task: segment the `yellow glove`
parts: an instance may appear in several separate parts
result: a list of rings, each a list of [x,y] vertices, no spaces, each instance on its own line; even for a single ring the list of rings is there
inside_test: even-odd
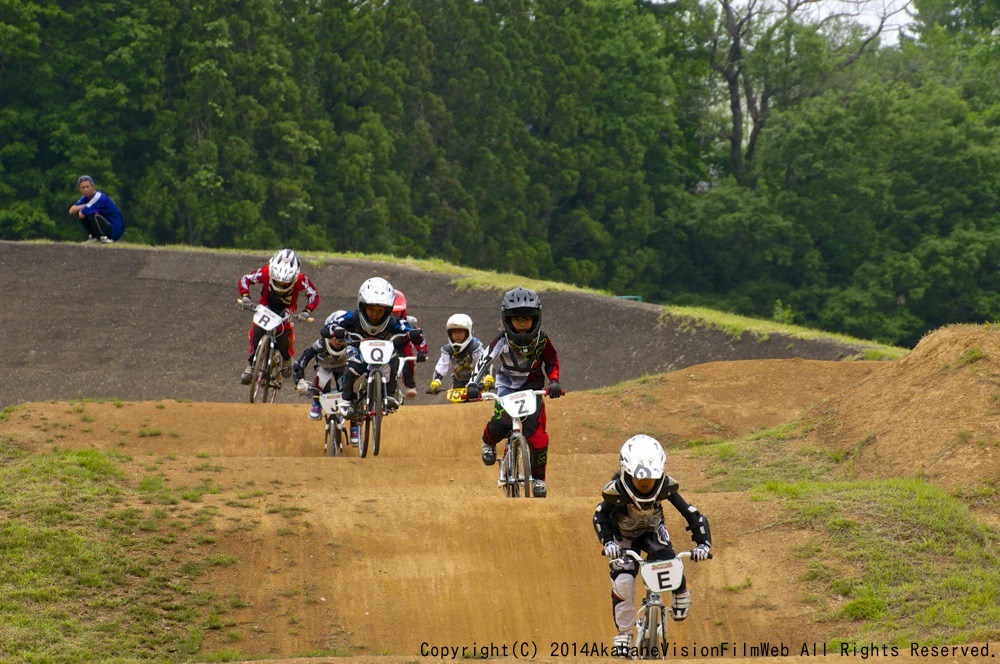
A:
[[[488,391],[492,389],[495,383],[495,378],[491,375],[487,375],[483,381],[483,386],[484,390]]]
[[[432,394],[437,394],[441,387],[441,381],[437,379],[433,379],[430,384],[429,389]]]

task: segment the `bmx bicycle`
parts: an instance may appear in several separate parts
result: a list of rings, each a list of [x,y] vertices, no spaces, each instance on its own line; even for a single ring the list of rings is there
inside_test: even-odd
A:
[[[531,455],[529,443],[523,432],[522,421],[537,411],[536,395],[548,395],[548,389],[536,390],[528,389],[501,396],[489,391],[481,393],[481,400],[497,401],[511,418],[512,430],[506,442],[503,458],[499,461],[498,486],[503,488],[507,497],[532,497]]]
[[[249,403],[274,402],[278,393],[282,386],[282,370],[283,359],[277,345],[278,331],[284,323],[294,320],[304,320],[312,322],[313,318],[288,313],[278,314],[264,305],[258,304],[248,307],[253,312],[253,323],[265,331],[256,347],[251,365],[251,379],[249,389]],[[243,300],[237,300],[241,305]]]
[[[627,549],[623,551],[623,557],[612,560],[612,563],[624,563],[626,555],[635,560],[639,567],[639,574],[646,589],[645,595],[637,612],[629,655],[634,655],[638,659],[664,659],[667,651],[667,607],[663,602],[661,595],[667,592],[674,593],[683,580],[684,566],[682,559],[691,557],[690,551],[679,552],[674,559],[651,561],[644,560],[638,552]]]
[[[344,447],[349,438],[349,431],[350,421],[343,416],[340,406],[344,401],[338,391],[323,393],[317,386],[307,384],[304,379],[299,382],[297,389],[303,396],[314,396],[318,399],[324,418],[324,456],[336,457],[344,456]]]
[[[382,421],[385,415],[395,411],[402,403],[402,393],[398,388],[404,361],[416,361],[413,357],[401,358],[396,376],[397,391],[395,395],[387,395],[392,358],[397,355],[394,340],[401,335],[397,335],[388,340],[362,338],[356,342],[361,358],[368,367],[366,374],[359,379],[364,381],[363,388],[357,394],[354,407],[355,419],[364,423],[358,446],[359,456],[365,458],[370,448],[374,456],[378,456],[380,450]]]

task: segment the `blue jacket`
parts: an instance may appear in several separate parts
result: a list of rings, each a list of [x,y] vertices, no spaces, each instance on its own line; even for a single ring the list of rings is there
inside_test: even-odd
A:
[[[81,197],[76,203],[76,205],[85,205],[81,212],[85,217],[94,214],[99,214],[107,220],[111,227],[110,239],[117,241],[122,237],[124,230],[122,218],[116,205],[112,199],[101,191],[96,191],[93,197],[88,201],[85,197]]]
[[[321,338],[330,338],[334,336],[333,332],[338,326],[346,329],[348,333],[348,344],[357,345],[359,338],[368,338],[358,321],[359,315],[358,310],[348,311],[348,312],[321,328],[320,334]],[[376,338],[387,340],[398,334],[405,333],[414,328],[405,318],[401,319],[391,314],[387,314],[389,320],[385,328]],[[405,336],[401,336],[393,342],[398,351],[409,342]]]

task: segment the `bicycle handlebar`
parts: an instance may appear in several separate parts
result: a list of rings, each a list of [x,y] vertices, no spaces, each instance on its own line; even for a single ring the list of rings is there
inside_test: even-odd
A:
[[[367,340],[383,340],[368,336],[355,332],[347,332],[346,337],[342,340],[350,344],[355,344]],[[395,348],[396,345],[396,340],[402,337],[407,337],[407,332],[401,332],[390,337],[387,341],[390,341]]]
[[[645,562],[639,553],[630,549],[623,549],[623,553],[622,557],[613,559],[612,562],[623,562],[626,557],[630,557],[640,563]],[[691,551],[683,551],[675,554],[675,558],[691,558]],[[713,557],[711,551],[708,556],[708,560]],[[603,552],[602,555],[606,555]]]
[[[497,392],[483,391],[479,399],[468,400],[470,401],[489,400],[496,401],[503,398],[496,393]],[[548,388],[537,390],[530,390],[534,395],[548,396],[549,392]]]
[[[311,323],[315,321],[314,317],[310,316],[304,319],[299,318],[299,314],[289,313],[286,309],[286,313],[281,314],[283,321],[302,321]],[[264,305],[257,303],[252,303],[249,307],[245,306],[242,298],[237,298],[236,302],[242,309],[255,312]]]

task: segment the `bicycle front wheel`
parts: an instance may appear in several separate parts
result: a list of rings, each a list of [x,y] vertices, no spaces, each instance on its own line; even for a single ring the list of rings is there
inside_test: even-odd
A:
[[[266,335],[260,339],[255,352],[252,367],[251,382],[249,388],[249,403],[258,402],[262,403],[266,400],[270,386],[270,345]]]
[[[518,497],[520,484],[517,481],[515,460],[517,456],[514,449],[512,440],[508,439],[503,456],[500,461],[500,479],[506,496],[510,498]]]
[[[324,435],[324,455],[332,457],[338,456],[340,452],[339,446],[340,442],[340,429],[336,420],[333,416],[327,416]]]
[[[364,425],[359,442],[358,450],[360,459],[367,456],[369,447],[371,430],[371,420],[370,415],[371,401],[366,391],[364,398],[360,402],[365,410],[364,416]]]
[[[530,447],[526,439],[522,436],[518,436],[517,455],[515,459],[515,477],[517,482],[521,484],[523,497],[532,498],[531,465]]]
[[[640,659],[664,659],[665,651],[660,644],[662,631],[661,627],[663,622],[664,615],[662,606],[649,605],[644,618],[639,627],[638,654]]]
[[[370,421],[372,432],[372,450],[374,456],[378,456],[380,449],[381,426],[385,408],[384,389],[381,375],[377,373],[373,379],[371,390],[372,415]]]

